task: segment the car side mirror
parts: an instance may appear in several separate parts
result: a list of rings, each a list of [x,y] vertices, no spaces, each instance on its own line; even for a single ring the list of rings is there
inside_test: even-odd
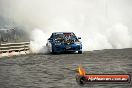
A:
[[[81,39],[81,37],[78,37],[78,39]]]
[[[49,38],[48,41],[51,42],[53,41],[53,38]]]
[[[52,40],[52,38],[47,39],[50,40]]]

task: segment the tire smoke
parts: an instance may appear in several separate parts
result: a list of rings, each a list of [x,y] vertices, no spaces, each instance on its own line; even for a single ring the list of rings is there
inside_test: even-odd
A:
[[[25,30],[28,31],[31,38],[31,48],[32,52],[36,53],[39,52],[47,52],[47,49],[45,49],[45,45],[52,32],[74,32],[78,37],[82,37],[83,50],[86,51],[105,49],[115,49],[128,48],[132,48],[132,33],[131,29],[132,27],[131,25],[132,13],[131,11],[132,7],[130,3],[132,3],[131,1],[121,0],[90,0],[43,0],[18,0],[20,1],[15,0],[11,2],[9,0],[1,2],[3,7],[5,7],[4,9],[5,13],[1,14],[5,17],[9,17],[10,15],[10,19],[21,25],[25,26]],[[10,8],[6,8],[4,4],[8,4]]]
[[[44,40],[47,40],[45,35],[41,29],[34,29],[31,34],[30,39],[31,39],[30,44],[30,49],[32,52],[33,53],[48,53],[47,47],[44,45],[46,45],[46,41]]]

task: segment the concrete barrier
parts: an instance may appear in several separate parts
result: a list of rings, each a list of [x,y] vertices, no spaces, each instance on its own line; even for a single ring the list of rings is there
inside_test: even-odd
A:
[[[1,44],[0,47],[0,58],[3,57],[10,57],[16,55],[14,56],[21,55],[25,55],[30,53],[30,48],[29,47],[30,43],[28,42],[22,42],[18,43],[9,43]]]

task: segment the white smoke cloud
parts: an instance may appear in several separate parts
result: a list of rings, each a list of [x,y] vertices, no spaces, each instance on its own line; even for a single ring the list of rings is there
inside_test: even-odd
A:
[[[112,47],[117,49],[124,48],[132,47],[132,38],[131,40],[132,36],[131,37],[130,33],[128,29],[125,25],[119,24],[117,24],[113,26],[107,30],[107,35],[106,35],[108,38],[109,43],[113,46]]]
[[[30,48],[33,54],[34,53],[47,53],[48,51],[45,45],[46,45],[46,41],[44,41],[48,39],[47,38],[45,35],[47,35],[43,33],[42,29],[34,29],[31,34],[30,37],[31,37],[30,40],[31,38],[30,44]]]
[[[109,49],[130,48],[132,47],[132,33],[131,28],[132,28],[131,24],[132,14],[131,10],[132,8],[131,4],[132,2],[127,0],[75,0],[18,0],[13,0],[11,1],[7,0],[10,8],[6,9],[6,5],[5,8],[6,16],[11,18],[18,23],[24,25],[28,26],[32,26],[33,29],[32,29],[28,31],[32,32],[31,37],[31,43],[32,51],[35,52],[40,52],[45,45],[47,41],[47,38],[50,37],[50,36],[52,32],[61,31],[61,32],[65,31],[69,31],[74,32],[77,36],[82,37],[83,49],[84,50],[88,50]],[[38,29],[35,28],[40,28]]]

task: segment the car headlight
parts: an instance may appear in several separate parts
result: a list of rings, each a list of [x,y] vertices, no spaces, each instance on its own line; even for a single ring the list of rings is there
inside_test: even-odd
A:
[[[55,45],[61,45],[61,42],[59,41],[55,41]]]
[[[76,45],[81,45],[81,42],[75,42]]]
[[[61,43],[55,43],[55,45],[61,45]]]

